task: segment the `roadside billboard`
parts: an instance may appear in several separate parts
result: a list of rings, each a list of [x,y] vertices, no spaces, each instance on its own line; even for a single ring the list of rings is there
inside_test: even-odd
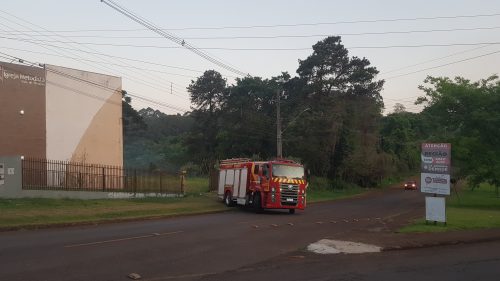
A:
[[[447,143],[423,143],[421,147],[421,192],[445,195],[450,195],[450,178],[451,156],[451,144]]]
[[[425,173],[421,173],[421,192],[445,195],[450,195],[450,174],[437,174]]]

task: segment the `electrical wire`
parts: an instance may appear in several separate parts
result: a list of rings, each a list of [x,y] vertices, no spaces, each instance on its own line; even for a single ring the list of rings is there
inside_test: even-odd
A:
[[[135,82],[142,84],[149,87],[154,88],[161,91],[168,92],[170,91],[166,90],[152,86],[151,84],[143,79],[137,78],[133,78],[130,80],[135,80]],[[0,11],[0,12],[22,21],[30,24],[31,25],[44,29],[44,28],[31,23],[16,16],[1,10]],[[117,72],[117,71],[112,69],[106,66],[100,67],[102,70],[103,68],[108,69],[112,71]],[[175,94],[178,96],[182,98],[186,98],[186,96]],[[26,28],[26,26],[18,23],[15,23],[18,25]],[[57,36],[62,37],[64,37],[57,34],[55,34]],[[124,74],[125,76],[129,76],[130,78],[130,75]],[[168,86],[172,86],[173,82],[169,82],[172,84]],[[123,76],[123,72],[118,71],[120,74],[121,72]],[[79,44],[76,42],[72,42],[77,44]],[[163,83],[163,80],[161,80],[161,83]],[[0,17],[5,19],[5,18],[0,16]],[[54,48],[58,48],[57,46]],[[89,49],[93,51],[93,50],[89,48]],[[101,59],[103,58],[98,58]]]
[[[0,36],[0,38],[11,40],[16,40],[34,42],[56,43],[73,44],[90,45],[103,46],[124,47],[145,48],[168,49],[183,49],[186,47],[180,46],[169,46],[147,45],[122,44],[108,43],[81,42],[77,42],[54,40],[50,40],[30,39],[22,40],[18,38]],[[411,48],[434,47],[466,46],[487,45],[499,45],[500,42],[475,42],[473,43],[456,43],[434,44],[397,45],[373,46],[358,46],[344,47],[349,50],[354,49],[379,49],[402,48]],[[196,49],[209,50],[240,51],[296,51],[311,50],[313,47],[285,48],[239,48],[217,47],[200,47]]]
[[[423,69],[399,75],[392,76],[390,77],[384,78],[384,80],[388,80],[405,76],[418,73],[425,71],[439,68],[455,64],[480,58],[500,53],[500,49],[499,51],[496,51],[485,54],[472,57],[444,64]]]
[[[234,29],[244,29],[267,28],[295,27],[302,26],[311,26],[330,25],[349,24],[372,23],[389,22],[412,21],[427,21],[440,20],[461,19],[465,19],[487,17],[493,17],[500,16],[500,13],[496,13],[482,14],[460,15],[425,17],[401,18],[390,18],[350,20],[331,22],[300,23],[282,24],[259,25],[237,26],[221,26],[207,27],[208,26],[197,27],[164,28],[160,28],[157,30],[167,31],[196,30],[211,30]],[[144,31],[149,29],[141,29],[91,29],[69,30],[58,30],[54,32],[66,33],[83,32],[119,32]]]
[[[186,75],[177,73],[167,72],[159,70],[155,70],[126,65],[113,63],[107,63],[110,65],[118,66],[120,67],[131,68],[144,71],[161,73],[171,75],[186,77],[194,79],[198,78],[197,77],[190,75]],[[16,48],[12,48],[0,46],[0,49],[12,50],[17,51],[32,53],[58,57],[65,58],[74,59],[78,59],[78,58],[67,56],[58,55],[44,52],[31,51],[29,50]],[[81,59],[81,60],[89,62],[99,63],[99,61],[85,59]]]
[[[151,23],[128,10],[117,4],[111,0],[102,0],[100,1],[115,10],[134,21],[146,27],[152,31],[167,39],[172,41],[177,44],[191,51],[201,57],[211,62],[220,67],[238,75],[243,76],[248,74],[219,60],[204,52],[182,39],[174,35],[162,30]]]
[[[142,63],[150,65],[159,66],[168,68],[172,68],[182,70],[200,73],[204,73],[205,71],[182,67],[163,64],[149,61],[134,59],[106,54],[104,53],[95,52],[91,52],[79,49],[69,48],[55,45],[45,44],[38,44],[36,45],[47,46],[57,48],[65,50],[69,50],[88,54],[92,54],[109,57],[110,58],[114,58],[136,62]],[[220,74],[224,77],[234,78],[238,78],[235,76],[233,76],[225,74]],[[2,48],[6,49],[4,48],[15,50],[17,50],[12,48],[2,47]],[[16,49],[22,51],[26,51],[28,50],[18,49]],[[60,57],[65,57],[70,58],[72,57],[62,56]],[[22,41],[24,40],[20,40],[18,41]]]
[[[457,55],[466,53],[470,52],[487,47],[491,46],[489,45],[482,45],[484,46],[477,47],[454,53],[441,57],[428,60],[418,63],[401,67],[388,71],[383,72],[378,74],[379,75],[384,75],[386,74],[396,72],[405,69],[421,65],[436,61],[442,60],[446,58],[452,57]]]
[[[115,93],[116,89],[108,87],[90,80],[79,77],[63,72],[53,69],[48,66],[45,66],[44,69],[49,72],[65,77],[72,80],[84,83]],[[173,110],[184,113],[188,111],[186,109],[162,102],[151,99],[130,91],[127,91],[128,96],[141,100],[153,103],[158,106],[161,106]],[[39,63],[38,63],[27,60],[1,52],[0,53],[5,58],[9,58],[13,61],[16,61],[27,66],[41,68],[40,65],[44,65]],[[86,96],[97,98],[102,100],[102,97],[100,97],[87,93]],[[81,94],[79,90],[74,89],[76,92]]]
[[[491,30],[500,29],[500,26],[491,26],[489,27],[457,28],[445,29],[415,30],[391,31],[368,32],[352,33],[319,34],[287,35],[252,36],[206,36],[182,37],[185,41],[186,39],[193,40],[219,40],[242,39],[270,39],[293,38],[311,38],[318,37],[341,36],[354,36],[377,35],[404,34],[423,33],[446,32]],[[70,35],[65,38],[86,38],[109,39],[162,39],[156,36],[126,36],[80,35]],[[12,31],[14,32],[4,33],[4,34],[13,36],[18,35],[20,31]],[[46,36],[42,34],[43,35],[31,35],[34,36]]]

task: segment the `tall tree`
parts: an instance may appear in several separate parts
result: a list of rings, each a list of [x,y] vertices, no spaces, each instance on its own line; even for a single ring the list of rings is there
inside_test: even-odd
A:
[[[124,135],[136,133],[139,131],[144,131],[147,127],[147,126],[143,119],[135,109],[131,105],[132,100],[125,90],[122,90],[122,119],[123,133]]]
[[[475,82],[459,77],[455,79],[428,77],[425,81],[428,85],[419,87],[425,92],[425,96],[419,98],[417,102],[427,105],[422,113],[434,126],[433,136],[429,140],[447,141],[451,142],[455,177],[466,178],[472,186],[476,186],[483,182],[488,182],[498,188],[500,184],[500,147],[498,143],[500,136],[500,81],[497,76],[492,76],[486,79]]]
[[[190,134],[186,137],[185,142],[188,147],[188,151],[197,156],[197,162],[201,164],[203,172],[207,172],[211,168],[218,157],[216,153],[217,151],[217,136],[220,130],[219,121],[223,105],[226,103],[227,91],[226,80],[216,71],[212,70],[208,70],[201,76],[194,81],[188,86],[188,90],[191,100],[195,107],[191,115],[195,120],[193,128]]]
[[[353,153],[357,152],[364,165],[368,163],[373,167],[377,165],[377,152],[378,142],[376,121],[381,117],[381,111],[383,104],[380,92],[384,83],[383,79],[376,82],[375,78],[378,72],[366,58],[350,57],[347,50],[342,44],[340,37],[329,37],[313,45],[313,53],[306,59],[299,62],[298,74],[304,85],[305,98],[303,102],[311,108],[311,113],[303,121],[309,126],[302,141],[303,145],[298,144],[297,151],[307,151],[306,155],[301,155],[317,174],[327,175],[331,177],[340,176],[349,180],[359,181],[362,185],[372,180],[364,180],[366,173],[361,174],[354,163]]]

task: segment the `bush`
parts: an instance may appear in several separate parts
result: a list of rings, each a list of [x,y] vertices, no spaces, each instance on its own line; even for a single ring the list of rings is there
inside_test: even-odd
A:
[[[338,179],[333,179],[333,180],[323,177],[316,177],[314,176],[310,178],[309,183],[309,188],[313,189],[314,190],[337,190],[356,189],[360,187],[355,184],[346,182],[342,180]]]
[[[181,166],[180,170],[182,171],[186,171],[188,177],[198,177],[202,175],[201,169],[200,165],[195,164],[191,162],[189,162]]]

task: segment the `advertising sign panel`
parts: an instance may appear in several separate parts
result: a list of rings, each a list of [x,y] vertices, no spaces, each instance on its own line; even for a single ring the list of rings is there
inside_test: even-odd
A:
[[[421,173],[421,192],[445,195],[450,195],[450,175],[446,174],[437,174],[425,173]]]
[[[421,153],[421,192],[448,195],[450,194],[450,178],[451,156],[451,144],[447,143],[423,143]]]

